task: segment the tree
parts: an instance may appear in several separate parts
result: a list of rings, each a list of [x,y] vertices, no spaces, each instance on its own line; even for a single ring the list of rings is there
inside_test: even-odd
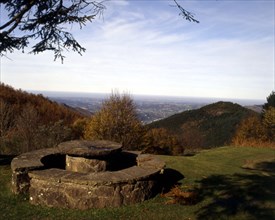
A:
[[[78,120],[77,118],[71,126],[72,130],[72,135],[73,139],[82,139],[84,136],[84,132],[87,125],[89,121],[89,119],[87,118],[79,118]]]
[[[273,90],[270,95],[266,98],[267,102],[268,103],[265,103],[263,107],[264,111],[268,109],[270,107],[275,107],[275,93]]]
[[[71,140],[72,132],[70,128],[66,124],[63,120],[49,122],[46,124],[42,122],[43,117],[39,115],[39,111],[33,106],[28,103],[22,110],[16,121],[16,134],[18,138],[19,142],[17,151],[21,152],[26,152],[37,149],[50,147],[54,147],[61,143],[61,142]]]
[[[273,90],[267,98],[266,97],[267,102],[263,105],[262,118],[262,122],[265,127],[266,127],[269,139],[271,142],[275,142],[275,93]]]
[[[2,99],[0,97],[0,139],[4,138],[14,125],[13,116],[13,107],[7,103]]]
[[[3,5],[8,14],[8,20],[4,22],[4,24],[0,25],[0,55],[2,56],[8,52],[12,52],[15,50],[20,50],[24,53],[24,49],[30,45],[34,40],[36,43],[32,47],[31,53],[37,54],[41,52],[49,50],[54,52],[55,60],[59,58],[62,62],[64,58],[63,51],[66,50],[73,50],[81,55],[86,49],[80,45],[70,32],[66,31],[66,25],[71,24],[78,24],[81,29],[87,22],[91,22],[97,16],[102,14],[105,8],[102,2],[95,0],[39,0],[0,0],[0,9]],[[176,6],[180,11],[180,15],[185,19],[191,22],[199,23],[194,17],[192,13],[186,10],[175,0],[173,0]]]
[[[80,54],[86,50],[76,40],[71,33],[65,30],[65,25],[77,23],[81,28],[88,22],[90,22],[105,9],[104,5],[97,1],[81,0],[69,0],[65,1],[61,0],[43,0],[39,1],[35,0],[1,0],[0,3],[4,5],[4,7],[8,13],[8,20],[0,26],[0,54],[2,55],[7,52],[12,52],[15,50],[23,50],[31,43],[30,40],[39,40],[32,48],[31,53],[36,54],[48,50],[53,51],[55,59],[60,58],[63,62],[64,56],[62,54],[64,50],[72,49]],[[18,32],[24,33],[22,36],[14,36],[15,34],[19,35]]]
[[[176,7],[180,10],[180,14],[179,15],[183,17],[185,19],[191,22],[199,23],[199,21],[194,18],[194,14],[189,11],[188,11],[181,6],[177,1],[178,0],[174,0]]]
[[[34,147],[35,149],[51,147],[55,147],[56,146],[62,142],[67,141],[74,139],[79,139],[73,133],[71,128],[62,120],[57,121],[49,123],[48,124],[40,125],[37,130],[38,132],[38,141]]]
[[[50,100],[40,95],[30,94],[21,90],[17,90],[7,85],[0,83],[0,154],[19,154],[30,150],[56,146],[61,142],[73,139],[78,139],[82,134],[82,129],[84,126],[82,120],[85,121],[85,118],[71,109]],[[73,123],[78,119],[79,123]]]
[[[111,94],[109,98],[103,102],[101,109],[94,116],[93,115],[88,123],[84,133],[84,138],[94,140],[94,139],[115,141],[116,142],[122,143],[123,147],[129,149],[137,148],[136,147],[140,143],[143,132],[142,125],[137,116],[136,109],[132,99],[129,95],[125,94],[120,95],[120,94],[116,92]]]
[[[10,105],[1,98],[0,99],[0,154],[7,153],[9,153],[10,144],[9,141],[13,133],[14,127],[15,127],[14,118],[14,109],[12,105]]]
[[[195,121],[188,121],[184,123],[181,127],[182,132],[181,137],[181,139],[182,145],[186,147],[187,148],[199,148],[206,147],[206,140],[205,142],[206,137],[205,132],[200,131],[200,121],[193,120]]]
[[[266,128],[263,125],[260,117],[255,115],[248,117],[241,122],[232,141],[235,145],[258,145],[267,141],[268,141],[267,132]]]
[[[268,137],[271,142],[275,142],[275,107],[270,107],[264,112],[263,117],[263,124],[266,128],[268,133]]]
[[[144,134],[142,146],[144,154],[145,153],[155,154],[174,155],[181,155],[184,153],[184,149],[180,144],[176,136],[171,134],[164,128],[152,128],[154,129],[150,129],[145,135]]]
[[[38,135],[39,117],[37,110],[32,106],[31,105],[27,105],[22,111],[20,115],[17,120],[16,125],[18,132],[19,137],[21,138],[22,142],[21,148],[23,152],[27,152],[34,149],[36,145],[38,139]]]

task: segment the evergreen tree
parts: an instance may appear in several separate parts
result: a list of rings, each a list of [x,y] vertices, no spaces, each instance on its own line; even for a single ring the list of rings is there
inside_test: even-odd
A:
[[[81,30],[81,28],[102,14],[105,8],[104,1],[92,0],[43,0],[39,1],[35,0],[1,0],[0,3],[1,14],[4,9],[7,13],[7,20],[0,17],[0,20],[5,22],[0,25],[0,56],[15,50],[20,50],[24,53],[24,49],[28,47],[30,43],[34,44],[32,47],[31,53],[37,54],[38,53],[49,50],[54,52],[55,59],[64,59],[63,51],[72,50],[80,54],[84,53],[86,49],[79,44],[70,31],[66,31],[66,25],[78,24]],[[185,9],[175,0],[171,0],[179,10],[182,17],[191,22],[200,23],[195,19],[193,14]]]
[[[267,102],[267,103],[264,104],[263,109],[266,110],[270,107],[275,107],[275,93],[273,90],[270,95],[266,98]]]

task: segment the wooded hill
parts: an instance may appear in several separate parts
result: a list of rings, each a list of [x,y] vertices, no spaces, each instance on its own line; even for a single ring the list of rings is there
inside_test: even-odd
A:
[[[0,154],[8,154],[12,153],[14,154],[44,147],[50,147],[55,145],[62,141],[74,138],[77,138],[74,133],[72,124],[78,119],[83,118],[80,114],[64,106],[50,100],[40,95],[36,95],[19,90],[17,90],[5,84],[0,84]]]
[[[211,104],[195,110],[186,111],[152,123],[148,125],[148,129],[159,128],[163,128],[167,130],[171,134],[176,136],[180,141],[182,146],[188,147],[203,148],[207,148],[226,145],[230,144],[236,132],[236,130],[241,121],[250,116],[259,115],[259,114],[253,111],[236,104],[229,102],[216,102],[218,103]]]
[[[115,99],[106,100],[106,104],[115,100],[117,103],[106,105],[108,114],[99,113],[101,123],[94,123],[96,114],[89,119],[81,114],[77,109],[56,103],[40,95],[36,95],[25,92],[21,90],[16,90],[11,87],[4,84],[0,84],[0,154],[17,154],[28,151],[48,147],[53,147],[62,142],[68,140],[84,138],[93,139],[105,139],[113,141],[123,142],[123,138],[127,137],[129,140],[129,146],[124,146],[126,149],[139,150],[149,153],[159,154],[182,155],[188,148],[195,149],[208,148],[227,145],[233,143],[234,145],[257,146],[275,146],[275,93],[272,93],[267,99],[266,107],[261,114],[230,102],[219,102],[205,106],[199,109],[187,111],[174,115],[162,120],[143,126],[137,120],[138,127],[130,119],[125,121],[127,113],[123,113],[124,117],[119,117],[125,109],[131,107],[131,119],[135,119],[135,109],[133,105],[123,105],[123,96],[117,95]],[[88,134],[90,127],[96,125],[97,136]],[[107,132],[107,136],[101,133],[101,131]],[[129,125],[134,132],[130,133]],[[115,139],[118,134],[121,139]],[[128,100],[132,103],[131,99]]]
[[[36,109],[39,115],[41,120],[46,123],[52,122],[60,120],[63,120],[67,123],[71,123],[77,118],[81,116],[81,115],[72,110],[61,105],[46,98],[42,94],[37,95],[20,90],[22,89],[17,90],[9,86],[2,83],[0,86],[0,100],[4,101],[7,105],[12,105],[14,114],[19,114],[22,109],[27,106],[31,106]]]

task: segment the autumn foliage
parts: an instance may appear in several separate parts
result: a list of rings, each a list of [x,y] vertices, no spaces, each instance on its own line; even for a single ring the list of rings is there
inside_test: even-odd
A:
[[[267,103],[264,104],[262,114],[257,116],[252,116],[245,119],[241,122],[238,128],[235,136],[233,139],[233,144],[237,145],[256,146],[264,146],[262,147],[268,146],[275,147],[275,94],[273,91],[267,98]]]
[[[175,135],[173,135],[163,128],[155,128],[148,130],[143,139],[142,145],[142,149],[144,153],[158,154],[171,155],[183,155],[184,151],[184,149]]]
[[[113,92],[108,99],[105,100],[102,104],[101,110],[91,117],[90,121],[87,124],[84,134],[85,139],[96,140],[94,139],[104,140],[108,140],[117,142],[122,144],[125,149],[136,149],[141,142],[141,140],[143,133],[143,128],[141,123],[137,116],[136,108],[131,97],[127,94],[120,94],[117,92]]]
[[[63,141],[82,138],[90,140],[100,139],[109,140],[121,143],[125,149],[132,150],[137,150],[147,153],[156,154],[183,155],[185,150],[187,151],[204,148],[209,148],[231,144],[239,146],[268,146],[275,147],[275,92],[271,93],[267,98],[267,103],[263,105],[263,110],[261,114],[254,112],[236,104],[225,102],[220,102],[209,105],[196,110],[183,112],[145,126],[141,122],[138,118],[136,108],[134,102],[129,94],[120,94],[117,92],[112,93],[109,98],[102,102],[102,108],[91,117],[86,118],[71,109],[52,101],[40,95],[36,95],[25,92],[21,90],[16,90],[9,86],[0,83],[0,154],[17,154],[28,151],[48,147],[53,147]]]
[[[252,116],[247,118],[242,121],[238,128],[235,136],[233,139],[233,143],[236,145],[243,145],[250,144],[256,145],[267,141],[267,132],[266,128],[262,124],[260,116]]]
[[[179,143],[176,137],[171,134],[165,129],[147,129],[142,125],[140,120],[138,119],[136,109],[133,101],[130,96],[131,95],[126,94],[112,93],[110,97],[103,102],[101,110],[91,117],[86,126],[84,134],[85,139],[92,139],[109,140],[121,143],[125,149],[138,150],[145,152],[143,153],[161,154],[178,155],[183,154],[184,150]]]
[[[63,106],[49,100],[41,95],[36,95],[25,92],[21,90],[16,90],[11,87],[4,84],[0,84],[0,154],[16,154],[36,149],[47,147],[52,147],[61,142],[77,136],[74,132],[72,125],[76,119],[83,118],[80,115],[68,109]]]

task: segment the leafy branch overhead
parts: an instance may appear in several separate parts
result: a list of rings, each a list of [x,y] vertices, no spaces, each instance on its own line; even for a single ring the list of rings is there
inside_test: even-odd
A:
[[[14,52],[14,50],[20,50],[24,53],[24,49],[32,45],[30,53],[37,54],[48,50],[53,51],[55,60],[58,59],[64,60],[64,51],[73,50],[81,55],[85,50],[73,36],[71,32],[67,31],[66,27],[69,25],[78,24],[81,29],[88,22],[92,22],[92,20],[101,15],[105,9],[105,5],[101,2],[94,0],[27,0],[0,0],[1,15],[5,8],[6,14],[0,16],[0,56]],[[185,19],[189,21],[199,23],[194,17],[193,14],[186,10],[175,0],[173,0],[176,7],[180,10],[180,14]]]
[[[177,8],[180,10],[180,14],[179,15],[183,17],[185,19],[191,22],[199,23],[199,21],[194,18],[194,14],[188,11],[181,6],[177,1],[178,0],[174,0],[175,3]]]
[[[69,24],[78,24],[81,29],[87,22],[91,22],[98,15],[102,14],[105,8],[105,7],[101,2],[84,0],[38,0],[1,0],[0,3],[3,4],[8,14],[8,20],[0,26],[0,50],[1,56],[8,52],[12,52],[15,50],[24,50],[30,43],[31,39],[39,41],[35,44],[32,47],[31,53],[36,54],[48,50],[53,51],[55,59],[59,58],[63,61],[64,57],[63,52],[65,50],[72,50],[81,54],[85,52],[85,48],[80,45],[70,32],[66,31],[65,26]],[[18,34],[23,32],[23,35]]]

